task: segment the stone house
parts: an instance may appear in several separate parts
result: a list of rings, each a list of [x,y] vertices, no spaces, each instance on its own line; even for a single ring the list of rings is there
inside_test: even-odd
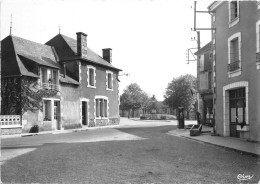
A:
[[[197,65],[198,93],[197,99],[198,103],[198,112],[200,113],[200,117],[201,123],[209,125],[213,125],[214,123],[213,101],[212,82],[213,77],[212,66],[212,59],[211,46],[212,48],[211,41],[194,53],[197,55]]]
[[[85,126],[99,126],[115,124],[119,124],[120,119],[119,114],[119,84],[118,75],[121,70],[112,65],[112,49],[103,49],[103,58],[91,50],[87,45],[87,35],[81,32],[77,32],[77,40],[61,34],[57,35],[44,44],[38,43],[15,36],[10,35],[3,39],[1,43],[1,54],[2,63],[1,67],[2,75],[1,81],[2,87],[2,114],[12,114],[21,115],[22,119],[21,127],[23,132],[28,132],[34,125],[38,125],[41,131],[52,130],[57,130],[82,127]],[[36,91],[41,92],[45,95],[42,99],[42,109],[34,111],[27,111],[23,113],[19,105],[23,103],[23,94],[19,94],[26,83],[24,81],[37,83]],[[16,100],[16,104],[12,103],[14,99],[8,97],[8,90],[12,92],[12,88],[15,93],[20,95]],[[14,84],[17,84],[14,90]]]
[[[260,1],[216,1],[209,5],[208,10],[213,12],[212,17],[212,31],[212,53],[213,75],[213,93],[215,113],[216,127],[217,133],[223,136],[240,137],[238,138],[254,141],[260,141],[260,82],[260,61],[259,57],[260,47]]]

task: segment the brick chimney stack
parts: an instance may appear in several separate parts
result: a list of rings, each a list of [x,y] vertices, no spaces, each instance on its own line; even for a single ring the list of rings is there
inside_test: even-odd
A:
[[[77,55],[81,57],[86,58],[87,56],[87,34],[86,34],[82,32],[78,32],[76,33],[77,35]]]
[[[107,61],[108,63],[112,63],[112,49],[110,48],[105,48],[107,49],[102,49],[103,53],[103,59]]]

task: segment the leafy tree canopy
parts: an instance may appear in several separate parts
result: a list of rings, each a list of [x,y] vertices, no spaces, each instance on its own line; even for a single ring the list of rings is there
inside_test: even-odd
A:
[[[168,85],[165,92],[164,99],[165,97],[164,103],[171,107],[171,108],[175,109],[179,107],[185,107],[183,108],[187,111],[189,111],[193,108],[193,104],[195,103],[196,98],[194,94],[196,90],[196,79],[193,75],[187,74],[186,75],[178,77],[179,78],[173,78],[173,79]]]
[[[152,96],[154,97],[150,97],[147,93],[142,90],[138,84],[134,83],[131,83],[133,84],[128,85],[121,96],[120,97],[120,109],[123,110],[135,110],[140,108],[144,108],[149,111],[153,109],[157,109],[157,101],[155,95]]]

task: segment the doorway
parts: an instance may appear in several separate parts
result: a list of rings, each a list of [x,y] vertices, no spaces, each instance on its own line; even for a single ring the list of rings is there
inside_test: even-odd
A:
[[[231,90],[230,89],[229,94],[230,114],[230,136],[233,137],[239,137],[236,126],[240,123],[245,123],[246,118],[245,115],[246,101],[245,92],[245,88],[238,88],[240,89]]]
[[[82,125],[87,126],[88,124],[88,106],[87,101],[82,101]]]
[[[54,123],[55,127],[57,130],[61,130],[60,119],[60,101],[54,101]]]

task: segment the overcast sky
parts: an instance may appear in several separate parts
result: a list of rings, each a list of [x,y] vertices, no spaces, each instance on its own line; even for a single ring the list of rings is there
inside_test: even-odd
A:
[[[186,49],[196,47],[196,41],[191,41],[191,37],[196,37],[196,32],[192,31],[194,17],[193,14],[193,1],[187,0],[2,0],[1,7],[1,40],[9,35],[11,14],[13,18],[12,34],[33,41],[43,44],[59,33],[59,24],[61,27],[61,33],[72,38],[76,39],[76,32],[85,32],[88,36],[88,47],[101,56],[102,56],[102,48],[112,48],[113,65],[123,70],[123,73],[129,73],[131,76],[120,76],[120,93],[131,83],[138,83],[142,89],[151,95],[155,95],[158,100],[164,100],[163,96],[168,83],[175,77],[189,73],[190,74],[196,75],[196,62],[186,64]],[[210,27],[210,14],[198,15],[198,23],[197,27]],[[201,31],[201,42],[202,46],[210,41],[210,31]],[[197,10],[207,10],[207,6],[213,1],[200,0],[197,4]]]

